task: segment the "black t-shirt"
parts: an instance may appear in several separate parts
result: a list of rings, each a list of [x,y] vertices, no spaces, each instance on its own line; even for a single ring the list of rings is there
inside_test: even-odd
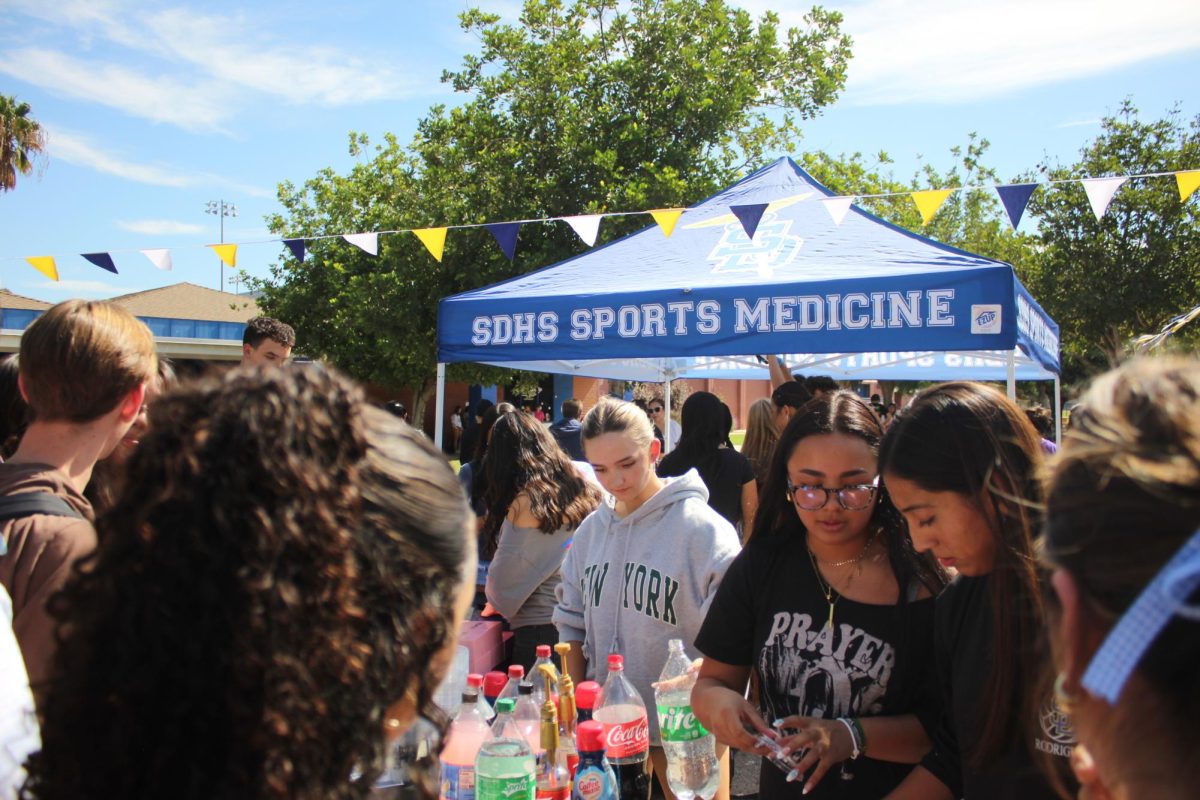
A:
[[[933,598],[917,600],[898,605],[869,605],[842,598],[836,602],[833,629],[828,628],[828,604],[817,584],[803,537],[777,534],[751,540],[727,571],[695,643],[704,655],[731,665],[753,666],[760,682],[760,708],[766,721],[797,714],[828,719],[914,713],[919,706],[931,702],[929,679],[933,669]],[[842,780],[839,767],[832,768],[807,797],[846,800],[875,800],[890,792],[913,767],[861,757],[844,765],[854,779]],[[785,782],[786,774],[764,758],[760,777],[760,796],[766,800],[801,797],[804,781]]]
[[[742,513],[741,499],[743,485],[755,480],[754,472],[748,460],[737,451],[727,447],[720,447],[711,462],[701,465],[685,462],[680,452],[676,451],[664,457],[657,470],[660,477],[670,477],[683,475],[692,468],[696,468],[709,492],[708,504],[732,524],[736,526],[741,521]],[[746,527],[752,524],[752,520],[746,520]]]
[[[922,710],[920,716],[935,746],[921,764],[951,789],[955,796],[971,800],[1047,800],[1057,797],[1041,769],[1043,752],[1060,759],[1063,775],[1070,775],[1066,764],[1076,741],[1068,718],[1056,709],[1050,696],[1040,707],[1035,732],[1026,747],[1018,747],[981,769],[972,768],[969,755],[981,739],[984,718],[980,707],[992,665],[992,607],[989,577],[958,576],[938,597],[935,618],[936,685],[942,697],[937,705]],[[1040,665],[1034,653],[1020,659],[1033,684]],[[1036,759],[1031,753],[1041,751]]]

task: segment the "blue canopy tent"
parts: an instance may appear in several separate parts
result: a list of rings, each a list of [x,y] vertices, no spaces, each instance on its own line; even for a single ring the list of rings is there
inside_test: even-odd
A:
[[[753,356],[760,353],[784,353],[794,372],[829,374],[836,378],[927,380],[962,378],[1006,379],[1012,395],[1016,379],[1053,380],[1058,403],[1059,329],[1019,282],[1010,264],[983,258],[904,230],[853,206],[839,226],[823,201],[834,196],[789,158],[782,158],[686,211],[669,239],[654,226],[539,271],[440,300],[438,319],[439,366],[436,432],[442,429],[445,363],[469,361],[520,369],[623,380],[662,381],[688,377],[765,378],[768,372]],[[741,222],[761,215],[751,238]]]

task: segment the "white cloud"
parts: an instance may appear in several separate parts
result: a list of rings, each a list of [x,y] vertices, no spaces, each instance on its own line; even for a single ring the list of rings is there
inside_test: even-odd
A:
[[[972,101],[1037,86],[1094,75],[1145,61],[1200,49],[1200,4],[1192,0],[1144,0],[1132,8],[1126,0],[1094,0],[1085,4],[1072,0],[990,0],[981,3],[958,0],[859,0],[826,3],[846,16],[843,27],[854,39],[845,100],[854,104],[953,103]],[[741,5],[757,15],[775,4],[766,0],[742,0]],[[783,25],[801,25],[802,11],[780,11]]]
[[[47,125],[47,151],[51,158],[71,163],[134,182],[174,188],[213,187],[225,188],[251,196],[268,198],[274,196],[274,191],[245,184],[215,174],[189,172],[164,165],[137,163],[101,149],[85,137]]]
[[[127,231],[153,236],[164,235],[193,235],[205,232],[206,228],[202,225],[171,220],[162,220],[149,219],[145,220],[118,221],[117,226]]]

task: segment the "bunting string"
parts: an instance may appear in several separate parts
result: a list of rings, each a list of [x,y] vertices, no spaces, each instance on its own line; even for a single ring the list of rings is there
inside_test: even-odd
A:
[[[340,238],[370,256],[379,256],[379,237],[408,233],[413,234],[437,262],[442,262],[448,230],[487,229],[509,262],[515,258],[520,228],[526,224],[566,222],[588,247],[594,247],[602,219],[650,215],[666,238],[672,235],[682,215],[690,209],[682,208],[661,208],[641,211],[622,211],[428,227],[262,239],[233,243],[183,246],[176,248],[128,248],[78,254],[90,263],[114,274],[119,273],[112,254],[139,252],[159,270],[172,270],[171,251],[210,247],[229,267],[235,267],[238,247],[262,244],[284,244],[296,260],[303,262],[309,251],[309,242]],[[1025,209],[1036,188],[1081,184],[1096,219],[1102,219],[1119,190],[1131,180],[1174,177],[1181,202],[1185,202],[1200,189],[1200,168],[1114,176],[1061,179],[1027,183],[992,185],[972,185],[914,190],[813,197],[825,206],[835,226],[842,225],[852,205],[865,201],[907,196],[916,204],[924,225],[928,225],[948,198],[956,192],[995,191],[1015,231],[1019,226]],[[737,220],[751,241],[765,213],[809,198],[797,196],[764,203],[730,206],[729,221]],[[58,281],[58,270],[54,255],[35,256],[1,256],[0,261],[23,260],[53,281]]]

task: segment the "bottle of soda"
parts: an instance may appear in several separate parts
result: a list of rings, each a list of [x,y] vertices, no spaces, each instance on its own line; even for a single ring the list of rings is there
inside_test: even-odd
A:
[[[508,667],[508,680],[503,689],[496,699],[512,698],[515,704],[519,693],[518,688],[525,675],[523,666],[514,664]]]
[[[536,677],[543,678],[546,698],[541,708],[540,729],[541,752],[538,758],[538,767],[536,783],[536,800],[568,800],[571,779],[565,753],[560,747],[558,718],[556,706],[551,698],[556,674],[552,667],[540,664]]]
[[[504,672],[494,671],[490,671],[484,676],[483,691],[484,699],[494,708],[497,699],[507,684],[508,678]]]
[[[574,779],[579,759],[576,741],[577,712],[576,712],[574,684],[567,669],[567,657],[571,648],[570,643],[559,643],[553,648],[561,661],[561,669],[558,680],[559,747],[566,755],[570,777]]]
[[[478,708],[485,721],[490,724],[495,716],[495,711],[483,693],[484,676],[477,673],[471,673],[467,675],[467,687],[475,689],[477,696],[477,701]]]
[[[588,720],[577,725],[577,746],[580,752],[580,760],[571,794],[571,800],[621,800],[618,791],[617,778],[605,755],[605,736],[603,727],[599,722]]]
[[[715,752],[715,738],[697,720],[692,710],[690,697],[697,675],[690,671],[691,662],[680,639],[671,639],[668,646],[668,657],[656,685],[655,693],[660,735],[667,762],[666,774],[668,785],[679,800],[692,800],[697,797],[708,800],[715,796],[720,778],[719,764]]]
[[[601,693],[600,706],[594,711],[594,720],[602,723],[605,734],[606,756],[616,775],[620,800],[650,800],[651,783],[646,771],[649,752],[648,716],[644,702],[637,690],[624,675],[623,657],[616,653],[608,656],[609,676]]]
[[[596,681],[583,681],[575,688],[575,699],[577,714],[577,725],[593,719],[594,710],[601,693],[601,687]]]
[[[475,800],[476,786],[475,764],[477,755],[482,745],[489,735],[489,728],[479,712],[476,693],[471,690],[462,694],[462,704],[449,729],[447,740],[440,756],[441,775],[439,797],[443,800]]]
[[[524,736],[517,727],[512,715],[514,703],[509,697],[497,700],[497,716],[492,727],[492,736],[482,743],[475,764],[476,800],[534,800],[536,787],[535,774],[535,757]]]
[[[533,686],[529,680],[522,680],[518,687],[518,698],[514,706],[513,717],[518,727],[529,743],[535,754],[540,755],[541,749],[540,727],[541,721],[541,710],[534,699]]]

